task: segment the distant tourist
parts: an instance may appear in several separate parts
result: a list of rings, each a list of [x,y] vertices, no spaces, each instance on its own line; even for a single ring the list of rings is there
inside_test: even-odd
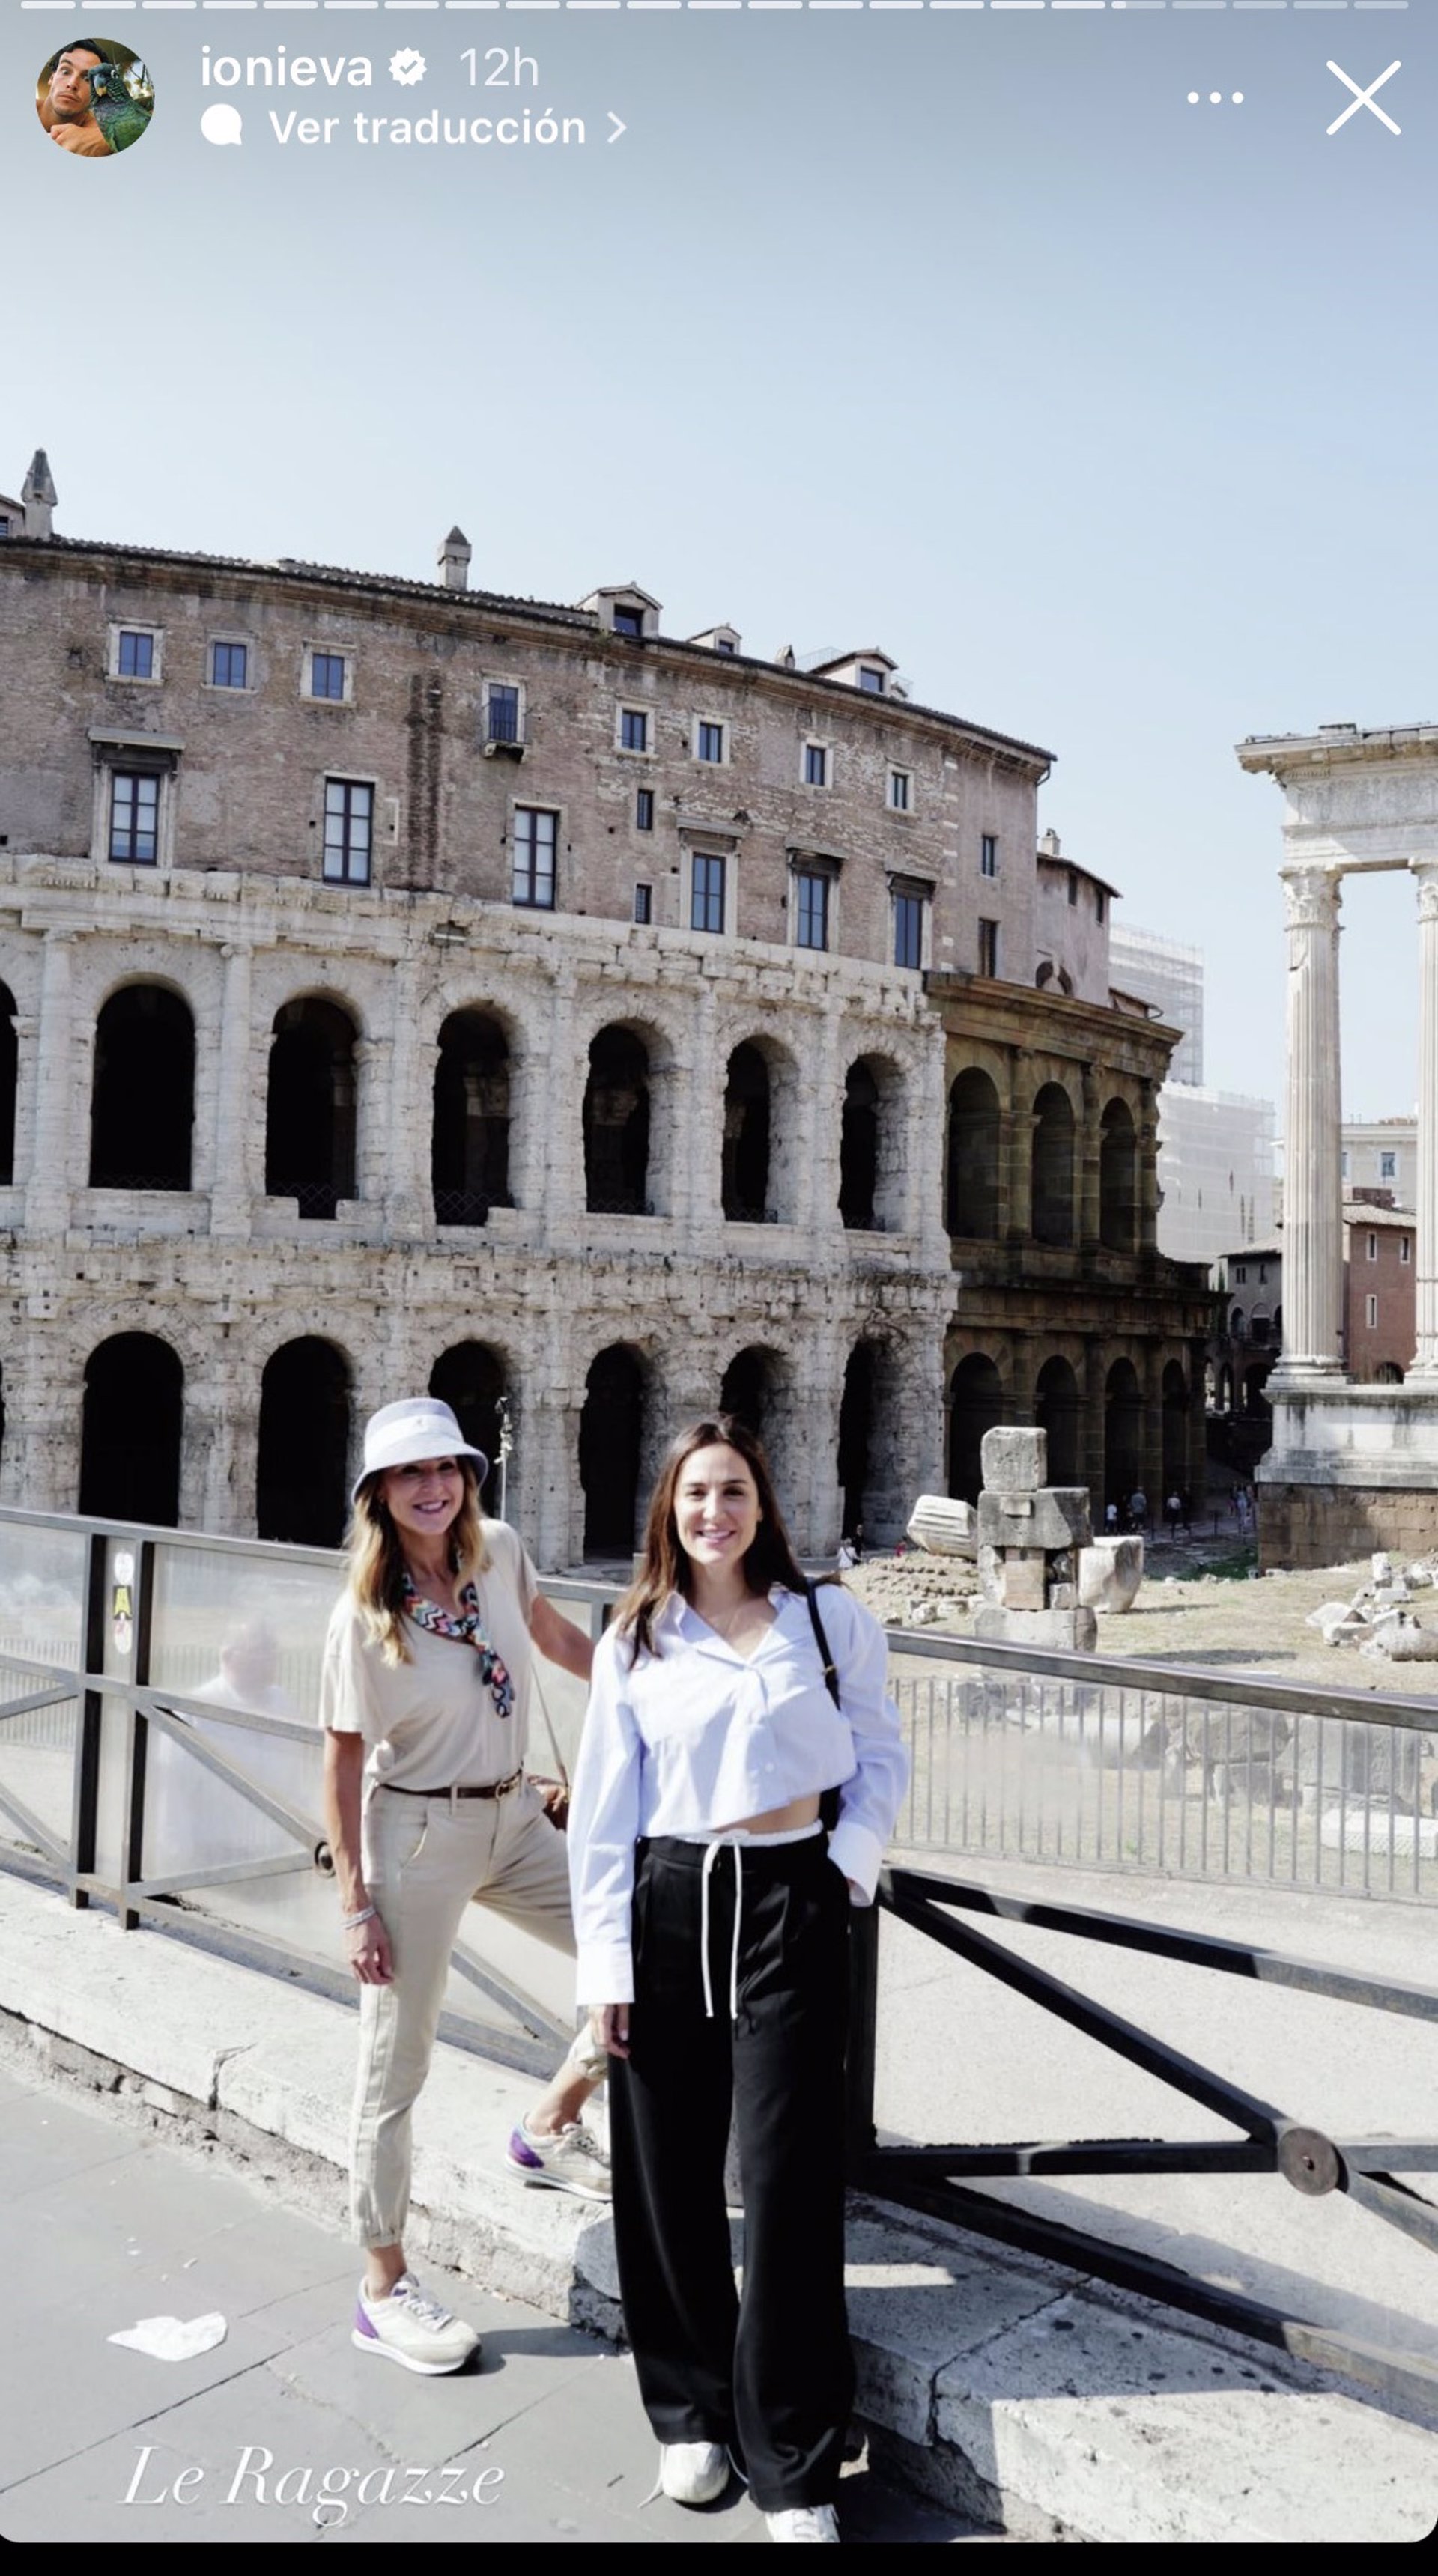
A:
[[[1168,1495],[1165,1508],[1171,1538],[1176,1539],[1179,1527],[1184,1518],[1184,1507],[1182,1494],[1176,1488]]]
[[[1105,1528],[1108,1535],[1117,1537],[1119,1529],[1119,1507],[1116,1501],[1110,1499],[1105,1508]]]
[[[1141,1487],[1136,1487],[1129,1498],[1129,1515],[1131,1528],[1141,1532],[1146,1529],[1148,1518],[1148,1503],[1146,1494]]]
[[[841,1539],[836,1559],[836,1568],[841,1572],[854,1568],[858,1563],[858,1551],[852,1539],[846,1536]]]
[[[352,2132],[351,2214],[366,2256],[352,2341],[426,2376],[460,2369],[479,2347],[476,2333],[423,2291],[407,2265],[402,2241],[409,2210],[412,2109],[427,2076],[454,1943],[473,1900],[564,1951],[574,1950],[565,1845],[524,1765],[531,1648],[585,1680],[593,1657],[589,1639],[544,1598],[520,1537],[504,1523],[480,1518],[479,1494],[489,1461],[467,1441],[450,1407],[426,1396],[389,1405],[368,1421],[348,1543],[349,1580],[328,1625],[321,1684],[326,1814],[350,1967],[361,1989],[360,2057]],[[609,2161],[578,2115],[606,2068],[606,2055],[582,2030],[545,2094],[515,2129],[505,2161],[518,2178],[607,2199]]]

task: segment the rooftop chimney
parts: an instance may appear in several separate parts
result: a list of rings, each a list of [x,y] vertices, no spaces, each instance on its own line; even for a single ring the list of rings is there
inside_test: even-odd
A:
[[[438,549],[437,558],[445,585],[454,590],[463,590],[467,588],[472,549],[462,531],[455,525]]]
[[[1053,828],[1049,827],[1040,838],[1039,847],[1040,854],[1047,858],[1056,859],[1062,854],[1059,836]]]
[[[47,539],[53,535],[52,514],[58,498],[45,451],[37,448],[22,489],[22,498],[26,511],[25,531],[26,537]]]

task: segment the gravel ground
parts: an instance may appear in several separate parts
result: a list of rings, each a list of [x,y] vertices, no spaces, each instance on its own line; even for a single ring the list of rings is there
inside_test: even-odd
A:
[[[1305,1620],[1323,1602],[1349,1599],[1370,1574],[1369,1560],[1315,1571],[1256,1573],[1254,1547],[1231,1537],[1214,1541],[1158,1541],[1149,1548],[1144,1583],[1130,1612],[1099,1616],[1098,1651],[1105,1656],[1237,1671],[1319,1683],[1331,1689],[1429,1699],[1438,1689],[1438,1666],[1391,1665],[1347,1647],[1330,1648]],[[902,1559],[874,1557],[845,1575],[844,1581],[888,1624],[911,1624],[914,1604],[931,1605],[937,1616],[918,1623],[937,1633],[969,1634],[975,1593],[973,1571],[960,1560],[941,1560],[913,1552]],[[1438,1623],[1438,1594],[1414,1602],[1425,1625]]]

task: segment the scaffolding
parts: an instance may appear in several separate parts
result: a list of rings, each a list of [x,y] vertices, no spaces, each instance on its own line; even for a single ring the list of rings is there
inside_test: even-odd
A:
[[[1158,1225],[1159,1250],[1173,1258],[1210,1264],[1222,1254],[1253,1244],[1272,1244],[1275,1221],[1275,1109],[1269,1100],[1171,1081],[1159,1089],[1158,1181],[1161,1195]]]
[[[1170,1080],[1194,1089],[1203,1086],[1203,952],[1199,948],[1181,945],[1138,928],[1114,925],[1110,940],[1110,971],[1113,984],[1123,992],[1149,1003],[1161,1021],[1184,1032],[1170,1062]]]

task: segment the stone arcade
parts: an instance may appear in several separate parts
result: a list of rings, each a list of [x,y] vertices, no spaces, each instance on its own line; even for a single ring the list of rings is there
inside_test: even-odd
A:
[[[471,589],[469,543],[453,528],[433,582],[164,552],[54,534],[55,488],[41,456],[16,503],[0,498],[0,1499],[316,1543],[337,1539],[363,1415],[407,1386],[432,1386],[492,1454],[504,1406],[513,1437],[505,1503],[546,1565],[623,1555],[668,1428],[722,1399],[764,1430],[801,1546],[819,1553],[861,1521],[868,1543],[897,1538],[916,1491],[977,1493],[979,1437],[992,1422],[1044,1419],[1060,1481],[1118,1490],[1201,1479],[1203,1287],[1154,1251],[1154,1106],[1174,1034],[1114,1008],[1107,988],[1107,888],[1035,838],[1045,751],[912,702],[888,654],[756,658],[731,626],[667,637],[656,601],[630,583],[564,607]]]

